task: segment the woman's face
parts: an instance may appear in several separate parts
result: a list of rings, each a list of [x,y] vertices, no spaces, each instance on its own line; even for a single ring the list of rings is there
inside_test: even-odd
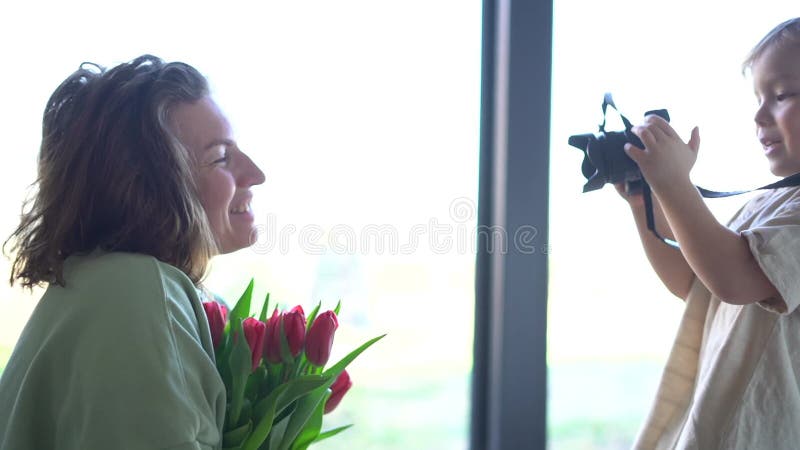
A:
[[[258,236],[251,207],[252,192],[249,187],[265,182],[265,175],[236,144],[229,122],[214,101],[206,97],[196,102],[179,104],[172,110],[170,120],[176,136],[191,153],[196,163],[200,201],[206,213],[220,253],[229,253],[252,245]]]

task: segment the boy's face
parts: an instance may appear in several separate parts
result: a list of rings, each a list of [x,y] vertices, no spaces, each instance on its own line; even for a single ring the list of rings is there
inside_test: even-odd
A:
[[[752,72],[755,92],[759,105],[754,118],[757,128],[757,135],[764,148],[765,154],[770,164],[770,170],[774,175],[784,177],[800,172],[800,46],[794,45],[771,47],[752,63]]]

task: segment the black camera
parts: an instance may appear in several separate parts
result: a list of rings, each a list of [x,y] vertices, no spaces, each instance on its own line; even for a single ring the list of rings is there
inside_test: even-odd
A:
[[[602,188],[607,183],[614,184],[624,182],[635,189],[642,182],[642,175],[637,165],[624,151],[624,144],[630,143],[640,148],[645,148],[637,136],[631,132],[632,124],[620,113],[621,118],[625,127],[624,131],[605,132],[607,105],[617,109],[610,94],[606,93],[604,98],[603,107],[603,122],[599,127],[599,134],[588,133],[569,136],[568,144],[585,152],[581,168],[583,174],[588,180],[583,189],[584,193]],[[666,109],[647,111],[644,116],[655,114],[669,121],[669,115]]]

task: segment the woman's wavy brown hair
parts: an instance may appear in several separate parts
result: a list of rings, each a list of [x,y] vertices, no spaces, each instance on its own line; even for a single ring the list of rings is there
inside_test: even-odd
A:
[[[43,118],[43,130],[34,195],[25,202],[19,226],[4,244],[4,250],[15,254],[10,280],[12,285],[17,281],[28,288],[45,283],[64,285],[63,264],[68,255],[89,253],[96,249],[149,254],[182,270],[198,285],[216,248],[204,210],[199,201],[191,157],[170,130],[169,111],[177,104],[198,101],[209,94],[208,82],[195,68],[180,62],[165,63],[157,57],[144,55],[108,70],[94,64],[84,63],[57,88],[48,101]]]

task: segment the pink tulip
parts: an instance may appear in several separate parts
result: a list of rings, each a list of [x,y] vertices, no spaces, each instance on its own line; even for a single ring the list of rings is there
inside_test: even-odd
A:
[[[283,314],[283,326],[287,339],[290,351],[293,357],[297,357],[302,350],[305,338],[306,319],[302,307],[298,305],[288,312]]]
[[[331,386],[330,388],[332,392],[330,396],[327,400],[324,407],[324,413],[327,414],[334,410],[339,404],[343,397],[352,386],[351,380],[347,371],[345,369],[337,378]]]
[[[251,350],[252,360],[252,370],[254,371],[258,368],[263,351],[264,341],[264,337],[266,333],[266,325],[262,322],[254,318],[247,318],[242,323],[245,337]]]
[[[333,343],[334,334],[338,326],[338,321],[335,313],[329,310],[317,316],[307,334],[305,346],[306,357],[310,363],[316,366],[324,367],[330,356]]]
[[[203,302],[203,306],[208,320],[213,345],[216,350],[219,347],[223,334],[225,326],[227,314],[225,307],[216,302],[210,301],[212,302]]]

